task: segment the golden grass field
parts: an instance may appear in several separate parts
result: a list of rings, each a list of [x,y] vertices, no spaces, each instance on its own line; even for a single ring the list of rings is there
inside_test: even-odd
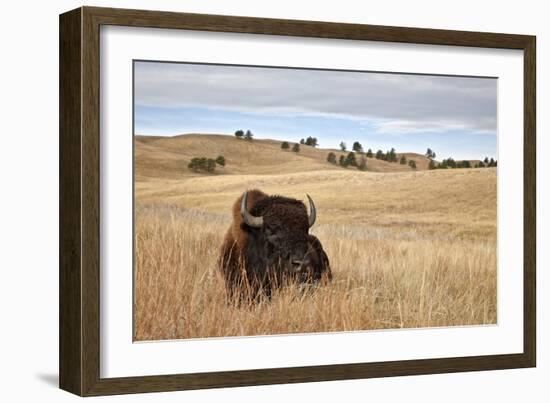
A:
[[[135,322],[135,340],[148,340],[316,332],[464,325],[495,324],[497,319],[496,218],[496,172],[494,168],[426,171],[427,159],[419,155],[406,154],[417,161],[418,169],[368,158],[367,172],[333,166],[325,162],[327,151],[304,146],[299,154],[281,150],[279,142],[266,140],[248,142],[227,136],[205,135],[189,135],[169,138],[135,137],[135,223],[136,249],[134,318]],[[223,282],[216,268],[216,262],[223,237],[231,221],[230,209],[243,190],[257,188],[269,194],[280,194],[304,200],[306,192],[312,196],[317,207],[317,221],[311,232],[320,239],[329,257],[334,277],[333,282],[303,293],[291,285],[276,292],[271,300],[240,308],[227,303]],[[215,157],[220,154],[225,156],[227,165],[215,174],[192,174],[186,166],[193,156]]]

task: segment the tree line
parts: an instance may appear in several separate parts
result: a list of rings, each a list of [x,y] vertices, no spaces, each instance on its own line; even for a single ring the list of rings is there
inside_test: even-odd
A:
[[[352,151],[347,156],[341,155],[338,160],[335,152],[329,152],[327,156],[327,162],[344,167],[354,166],[365,171],[366,167],[366,160],[364,160],[364,156],[394,163],[398,162],[402,165],[408,165],[413,169],[417,169],[417,165],[415,160],[408,160],[403,153],[399,159],[394,147],[385,152],[380,149],[375,153],[369,148],[365,153],[363,147],[360,142],[355,141],[352,146]],[[474,168],[497,167],[498,163],[495,159],[486,157],[482,160],[473,165],[469,160],[456,161],[451,157],[444,159],[439,163],[435,162],[436,154],[431,148],[427,148],[425,155],[430,161],[428,167],[430,169],[467,168]],[[347,144],[343,141],[339,145],[342,152],[347,152]],[[361,155],[361,162],[358,164],[355,152]]]
[[[346,155],[340,155],[338,161],[335,152],[329,152],[327,156],[327,162],[332,163],[330,164],[338,165],[345,168],[351,167],[355,167],[359,170],[363,171],[367,169],[367,161],[364,155],[361,154],[358,159],[355,152],[350,152]]]
[[[296,153],[300,152],[300,145],[306,145],[316,147],[319,145],[317,138],[310,136],[304,139],[303,137],[298,143],[294,143],[291,148],[290,142],[284,141],[281,144],[281,149],[286,150],[292,149],[292,151]],[[235,138],[242,139],[252,141],[255,135],[248,129],[245,131],[240,129],[234,132]]]
[[[478,168],[497,167],[498,163],[494,158],[489,159],[487,156],[483,161],[478,162],[474,165],[468,160],[456,161],[450,157],[436,164],[435,161],[431,160],[428,167],[430,170],[437,169],[444,169],[467,168]]]
[[[375,154],[370,147],[365,153],[363,145],[359,141],[355,141],[352,146],[352,151],[346,156],[340,156],[338,163],[336,160],[336,155],[331,152],[327,157],[327,161],[334,164],[338,164],[344,167],[355,166],[362,170],[366,170],[366,161],[365,157],[370,158],[374,158],[385,161],[394,163],[398,162],[403,165],[407,164],[413,169],[417,169],[416,161],[412,160],[408,161],[403,154],[399,160],[395,149],[394,147],[385,152],[379,149]],[[339,145],[341,151],[346,152],[347,150],[347,145],[343,140]],[[360,163],[354,163],[356,160],[355,153],[360,154]]]
[[[337,159],[335,152],[329,152],[327,156],[327,162],[344,167],[355,167],[360,170],[366,170],[367,164],[366,157],[403,165],[408,165],[413,169],[417,169],[417,165],[415,160],[408,160],[404,154],[398,158],[395,148],[385,151],[378,149],[375,154],[370,148],[365,152],[362,144],[358,141],[353,141],[352,150],[346,155],[342,155]],[[444,159],[439,163],[435,163],[436,154],[431,148],[427,148],[425,155],[430,161],[428,167],[430,170],[437,169],[460,168],[472,168],[497,167],[497,161],[492,158],[487,157],[473,166],[468,160],[456,161],[451,157]],[[305,145],[315,147],[319,145],[317,137],[308,136],[307,138],[303,138],[297,143],[292,144],[287,141],[281,142],[281,149],[286,150],[291,150],[296,153],[300,153],[300,145]],[[236,137],[251,141],[253,138],[253,133],[249,130],[245,131],[240,129],[235,132]],[[342,140],[339,145],[341,151],[347,152],[347,144]],[[359,158],[355,155],[359,153]]]

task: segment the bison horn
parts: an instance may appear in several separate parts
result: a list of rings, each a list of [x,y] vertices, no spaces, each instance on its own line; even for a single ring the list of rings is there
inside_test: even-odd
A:
[[[311,197],[307,194],[306,195],[309,201],[310,212],[309,217],[309,228],[311,228],[314,224],[316,220],[316,210],[315,205]]]
[[[247,195],[248,191],[243,194],[241,205],[241,213],[244,223],[251,227],[257,228],[261,228],[263,225],[263,217],[256,217],[250,214],[247,209]]]

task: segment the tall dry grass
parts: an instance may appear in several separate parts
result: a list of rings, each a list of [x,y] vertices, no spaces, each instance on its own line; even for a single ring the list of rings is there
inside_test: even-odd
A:
[[[494,173],[449,180],[458,186],[449,187],[447,173],[435,173],[428,179],[440,192],[429,207],[425,203],[433,189],[422,189],[428,193],[417,198],[416,186],[422,186],[424,177],[413,183],[407,178],[397,178],[403,186],[387,200],[390,207],[383,205],[385,199],[371,205],[375,218],[364,219],[368,211],[354,206],[352,199],[345,201],[333,197],[329,182],[318,182],[326,193],[318,189],[320,219],[313,232],[321,241],[331,261],[334,278],[331,284],[304,291],[292,285],[278,290],[271,299],[252,306],[236,308],[227,303],[221,277],[216,269],[216,261],[223,236],[230,223],[229,208],[234,195],[242,191],[242,183],[231,192],[219,196],[224,202],[211,207],[188,207],[166,204],[162,195],[169,191],[165,182],[157,186],[161,195],[154,199],[151,182],[138,191],[136,210],[136,255],[134,315],[136,340],[148,340],[226,336],[365,330],[369,329],[487,324],[496,323],[496,185]],[[196,183],[187,196],[194,197],[201,192]],[[396,178],[388,177],[378,185],[385,186]],[[479,192],[462,195],[465,188]],[[371,200],[379,197],[375,185]],[[296,185],[302,193],[304,186],[297,180]],[[360,174],[365,181],[374,178]],[[206,183],[203,188],[213,191]]]

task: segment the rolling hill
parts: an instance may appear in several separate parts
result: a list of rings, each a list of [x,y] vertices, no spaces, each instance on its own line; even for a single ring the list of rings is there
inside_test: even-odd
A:
[[[329,151],[339,155],[343,152],[302,146],[299,154],[281,149],[279,141],[267,140],[244,141],[230,136],[207,134],[192,134],[173,137],[135,137],[135,283],[134,336],[137,341],[214,337],[467,325],[495,324],[497,316],[497,207],[497,168],[427,170],[428,158],[407,152],[406,157],[417,161],[418,169],[413,171],[409,166],[368,158],[368,172],[332,165],[325,160]],[[304,294],[298,287],[288,287],[275,294],[272,300],[239,310],[226,302],[224,284],[218,268],[219,247],[231,223],[233,202],[245,191],[253,188],[306,201],[306,193],[315,200],[317,221],[309,231],[321,241],[328,256],[334,277],[331,283]],[[214,158],[224,154],[227,166],[216,168],[216,174],[195,174],[186,166],[194,156]]]
[[[301,144],[299,153],[281,149],[281,141],[265,139],[256,139],[252,141],[238,139],[233,136],[216,134],[186,134],[172,137],[143,136],[135,135],[135,170],[137,179],[153,178],[179,178],[183,175],[190,176],[197,176],[201,175],[190,171],[187,166],[191,159],[195,157],[215,158],[219,155],[223,155],[226,160],[226,167],[216,169],[216,174],[277,174],[316,171],[322,170],[355,171],[355,168],[344,168],[328,163],[326,159],[329,152],[334,152],[337,158],[348,153],[339,150],[316,148]],[[367,158],[367,171],[376,172],[408,172],[413,170],[407,165],[402,165],[398,163],[391,163],[373,158]],[[417,165],[417,170],[428,170],[429,159],[422,155],[414,153],[404,153],[407,160],[414,159]],[[398,159],[403,154],[397,153]]]

